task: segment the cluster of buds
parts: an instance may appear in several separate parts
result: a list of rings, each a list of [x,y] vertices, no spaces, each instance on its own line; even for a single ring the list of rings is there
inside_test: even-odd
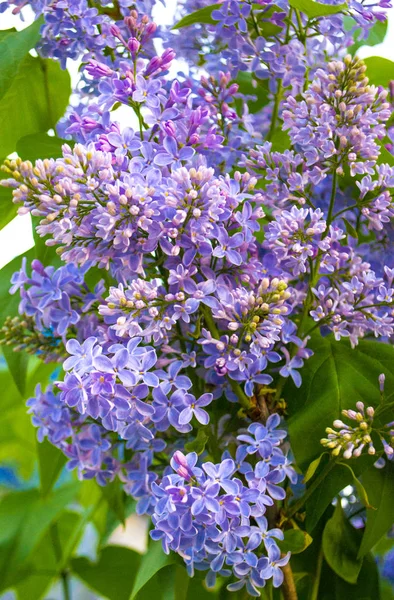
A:
[[[349,425],[338,419],[333,422],[334,429],[330,427],[326,428],[327,438],[321,439],[321,444],[325,447],[331,450],[333,456],[338,456],[343,452],[343,458],[347,459],[360,457],[365,447],[369,455],[376,455],[376,450],[372,436],[376,439],[380,439],[386,456],[390,459],[394,456],[394,422],[389,423],[382,427],[374,424],[375,409],[371,406],[365,408],[364,403],[360,401],[356,404],[357,410],[343,410],[341,414],[348,419],[357,423],[353,426]],[[385,380],[380,375],[379,381]]]
[[[61,338],[53,335],[53,333],[50,329],[38,330],[35,326],[35,320],[31,317],[25,316],[22,318],[18,316],[12,318],[8,317],[0,331],[0,345],[8,346],[17,352],[22,350],[30,354],[40,356],[46,362],[59,362],[63,360],[66,355],[63,342]]]

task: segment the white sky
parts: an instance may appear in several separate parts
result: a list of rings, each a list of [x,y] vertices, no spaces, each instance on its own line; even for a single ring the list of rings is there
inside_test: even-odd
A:
[[[30,217],[30,215],[18,216],[0,231],[0,269],[9,262],[16,256],[25,252],[34,245],[33,240]],[[394,61],[394,8],[388,11],[389,15],[389,25],[387,34],[385,40],[382,44],[372,47],[363,47],[357,52],[361,59],[370,56],[381,56]],[[0,30],[13,27],[21,29],[29,25],[32,21],[32,13],[28,8],[24,10],[25,20],[23,24],[19,18],[9,14],[0,14]],[[161,4],[157,3],[156,10],[155,19],[162,24],[171,24],[176,4],[176,0],[166,0],[167,5],[165,9]],[[73,80],[76,76],[76,68],[70,69]],[[117,110],[117,118],[121,121],[121,115]]]

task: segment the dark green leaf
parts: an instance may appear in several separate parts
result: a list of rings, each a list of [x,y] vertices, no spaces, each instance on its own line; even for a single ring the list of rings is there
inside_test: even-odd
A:
[[[356,583],[363,561],[357,558],[359,546],[359,537],[358,533],[351,525],[346,518],[340,503],[338,501],[333,517],[327,522],[323,534],[323,548],[324,556],[327,562],[337,575],[349,583]]]
[[[125,547],[117,546],[107,546],[102,549],[100,553],[98,563],[93,563],[85,558],[76,558],[71,561],[71,567],[73,572],[79,577],[89,586],[110,600],[128,600],[130,596],[136,576],[139,571],[141,560],[141,556],[137,553]]]
[[[165,567],[171,564],[174,564],[179,561],[174,553],[167,555],[163,551],[161,543],[155,542],[149,546],[148,551],[143,557],[136,579],[134,583],[130,597],[130,600],[133,600],[139,592],[154,576],[158,572]]]
[[[335,600],[380,600],[379,581],[379,577],[378,568],[373,556],[370,554],[365,557],[356,585],[348,583],[339,577],[335,577]],[[386,600],[391,600],[392,596],[391,596]]]
[[[29,160],[34,163],[37,159],[52,158],[57,158],[62,157],[62,144],[71,144],[73,143],[55,136],[50,136],[45,133],[36,133],[31,135],[25,136],[19,139],[16,145],[16,150],[19,156],[24,160]]]
[[[212,12],[217,9],[220,9],[221,4],[212,4],[196,11],[184,17],[177,23],[173,26],[172,30],[183,28],[197,23],[200,24],[212,24],[216,22],[212,18]]]
[[[44,20],[40,19],[21,31],[10,30],[2,32],[0,40],[0,99],[2,98],[10,86],[29,50],[33,48],[40,39],[39,31],[43,21]]]
[[[58,63],[54,61],[37,58],[27,55],[20,67],[10,86],[0,101],[0,158],[5,157],[15,150],[17,141],[22,137],[40,132],[46,132],[55,126],[59,118],[63,115],[67,105],[70,93],[70,78],[67,71],[62,71]]]
[[[367,67],[366,76],[368,77],[370,85],[380,85],[387,88],[391,80],[394,80],[394,62],[388,59],[381,57],[369,57],[363,60]]]
[[[300,529],[289,529],[284,532],[284,540],[279,540],[278,545],[282,553],[285,553],[289,551],[293,554],[297,554],[303,552],[313,541],[311,536],[306,532]]]
[[[325,435],[325,428],[332,425],[333,420],[340,418],[342,409],[354,408],[356,401],[363,401],[368,405],[378,405],[380,400],[378,377],[380,373],[385,373],[387,394],[394,394],[394,348],[390,345],[372,341],[361,341],[355,350],[345,341],[336,342],[332,337],[313,336],[309,346],[315,353],[305,364],[302,370],[303,384],[298,390],[290,383],[285,387],[288,400],[290,441],[298,463],[303,470],[323,451],[320,441]]]
[[[204,452],[206,444],[209,438],[205,432],[203,427],[198,430],[196,438],[192,441],[185,444],[185,449],[189,452],[196,452],[197,454],[201,454]]]
[[[327,16],[338,13],[344,11],[348,9],[347,3],[338,4],[336,5],[324,4],[317,2],[313,0],[290,0],[289,4],[292,7],[299,10],[305,14],[310,18]]]
[[[363,484],[367,491],[371,503],[377,510],[367,509],[367,522],[360,549],[360,556],[365,556],[373,547],[387,532],[394,523],[394,466],[392,462],[386,461],[386,465],[383,469],[378,469],[373,466],[362,474],[362,478]]]
[[[328,507],[335,497],[341,490],[352,482],[352,475],[346,467],[338,463],[324,478],[316,490],[307,501],[306,506],[306,527],[309,532],[312,532]]]
[[[40,484],[41,492],[45,497],[51,490],[67,460],[65,454],[53,445],[46,439],[42,442],[37,442],[37,449],[40,479]]]

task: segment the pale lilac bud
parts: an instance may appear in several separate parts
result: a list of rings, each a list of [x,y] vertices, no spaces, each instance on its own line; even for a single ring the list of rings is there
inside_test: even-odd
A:
[[[381,374],[380,374],[378,379],[379,379],[380,392],[383,393],[384,391],[385,378],[385,374],[383,373]]]

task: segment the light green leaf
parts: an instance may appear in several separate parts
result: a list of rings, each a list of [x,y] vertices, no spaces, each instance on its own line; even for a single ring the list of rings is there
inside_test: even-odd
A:
[[[290,0],[289,2],[290,6],[294,8],[299,10],[305,14],[310,18],[329,16],[330,15],[345,11],[348,9],[347,3],[337,4],[338,5],[324,4],[320,3],[313,0]]]
[[[313,539],[307,532],[300,529],[289,529],[284,532],[284,540],[280,540],[277,542],[280,549],[283,554],[289,551],[293,554],[297,554],[302,552],[312,543]]]
[[[370,85],[380,85],[387,88],[391,80],[394,80],[394,62],[388,59],[381,57],[369,57],[363,60],[367,67],[366,76],[368,77]]]
[[[136,576],[139,571],[141,560],[141,556],[137,553],[125,547],[117,546],[107,546],[102,549],[100,553],[98,563],[93,563],[85,558],[74,558],[71,562],[72,571],[89,586],[105,597],[111,600],[128,600],[130,596]]]
[[[42,442],[37,442],[37,451],[39,468],[41,493],[45,496],[50,492],[67,460],[66,455],[53,445],[46,439]]]
[[[13,348],[6,345],[5,344],[2,348],[3,355],[7,363],[8,368],[13,379],[16,385],[22,396],[24,396],[26,388],[27,369],[29,357],[24,351],[18,352],[14,351]]]
[[[353,479],[353,484],[356,489],[359,498],[361,502],[365,507],[374,510],[376,509],[370,504],[367,493],[364,486],[356,476],[352,468],[345,462],[339,463],[349,469],[352,475]]]
[[[291,142],[288,133],[278,128],[274,132],[269,141],[272,143],[272,151],[279,152],[283,152],[291,147]]]
[[[212,18],[212,12],[217,9],[220,9],[221,4],[212,4],[196,11],[184,17],[177,23],[173,26],[173,30],[179,29],[190,26],[197,23],[200,24],[212,24],[216,22]]]
[[[324,530],[322,544],[325,559],[329,565],[339,577],[352,584],[356,583],[362,564],[362,560],[358,559],[357,555],[359,547],[359,538],[358,533],[351,525],[346,518],[340,503],[338,502],[333,516],[327,523]]]
[[[386,461],[386,467],[379,469],[372,467],[363,473],[362,477],[363,483],[369,495],[370,501],[376,510],[367,509],[367,522],[360,549],[359,556],[365,556],[373,547],[387,532],[394,523],[394,465],[391,461]]]
[[[252,74],[248,72],[239,72],[235,81],[239,87],[239,93],[245,96],[253,96],[257,99],[247,101],[249,112],[253,114],[259,111],[269,103],[269,85],[268,80],[260,80],[253,78]],[[237,99],[236,102],[238,113],[242,117],[242,112],[243,103],[241,99]]]
[[[161,543],[155,542],[150,545],[147,553],[143,556],[141,564],[130,596],[130,600],[136,597],[140,590],[153,578],[155,574],[168,565],[178,562],[177,556],[173,553],[166,555],[163,551]]]
[[[67,106],[70,93],[70,77],[67,71],[62,71],[58,63],[54,61],[37,58],[27,55],[20,67],[10,86],[0,101],[0,159],[15,151],[17,142],[21,137],[40,132],[45,132],[54,127],[59,119],[64,113]]]
[[[322,460],[323,456],[327,455],[327,452],[323,452],[320,456],[309,464],[308,468],[304,477],[304,483],[306,483],[312,478],[320,464],[321,460]]]
[[[342,219],[343,223],[344,222],[347,234],[356,239],[358,239],[358,235],[357,231],[354,227],[347,219],[343,218]]]
[[[2,98],[10,86],[29,50],[33,48],[40,39],[39,31],[44,19],[39,19],[28,27],[20,31],[11,30],[1,31],[0,44],[0,99]]]
[[[368,31],[368,35],[366,39],[363,39],[361,29],[357,29],[353,36],[355,41],[353,45],[348,48],[348,52],[353,55],[355,55],[360,47],[367,46],[371,47],[379,44],[383,42],[387,32],[388,21],[387,19],[383,21],[376,21],[372,27]],[[351,17],[345,17],[348,25],[348,29],[352,29],[355,23],[354,19]]]

